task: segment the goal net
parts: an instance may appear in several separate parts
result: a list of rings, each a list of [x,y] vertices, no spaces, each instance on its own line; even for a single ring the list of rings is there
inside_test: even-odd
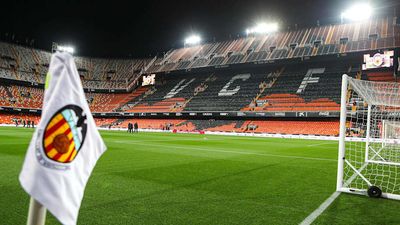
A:
[[[375,82],[359,80],[343,75],[342,87],[341,110],[341,119],[339,145],[339,154],[337,188],[338,191],[368,195],[374,197],[383,197],[400,200],[400,84],[393,82]]]
[[[383,142],[383,146],[390,146],[396,139],[400,139],[400,121],[388,120],[383,120],[382,123],[382,132]]]

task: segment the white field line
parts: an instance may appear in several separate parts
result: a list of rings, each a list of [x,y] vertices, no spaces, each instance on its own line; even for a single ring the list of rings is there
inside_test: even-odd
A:
[[[226,139],[213,139],[191,138],[179,138],[177,139],[166,139],[148,140],[132,140],[128,142],[131,143],[145,143],[162,142],[168,142],[185,141],[220,141],[226,141]],[[113,141],[119,143],[123,143],[127,141],[123,141],[117,140],[119,141]]]
[[[299,224],[302,225],[309,225],[315,221],[315,219],[319,217],[333,202],[340,194],[341,192],[336,191],[327,199],[315,210]]]
[[[227,141],[231,141],[231,139],[219,138],[209,138],[205,137],[203,138],[185,138],[167,139],[147,140],[136,140],[138,139],[133,140],[129,140],[129,143],[145,143],[164,142],[168,142],[187,141],[194,141],[207,143],[205,142],[211,142],[215,141],[216,142]],[[247,144],[250,145],[263,145],[266,143],[264,142],[251,142]],[[297,147],[298,145],[298,143],[294,142],[285,142],[285,145],[292,145]],[[126,141],[123,141],[117,140],[112,142],[122,143],[126,143]],[[283,144],[281,143],[275,143],[278,144]]]
[[[302,225],[309,225],[317,218],[328,208],[330,204],[332,204],[335,199],[339,196],[341,192],[337,191],[336,191],[327,199],[313,212],[299,224]],[[358,175],[357,173],[354,173],[349,179],[345,181],[345,186],[346,186],[352,182]],[[359,170],[360,172],[364,170],[368,164],[369,163],[364,163],[362,167]]]
[[[182,149],[200,151],[214,152],[223,153],[228,153],[246,155],[255,155],[272,157],[285,158],[301,159],[308,160],[329,161],[333,162],[337,162],[337,160],[335,159],[322,158],[314,157],[306,157],[300,156],[286,155],[282,155],[263,153],[248,152],[242,151],[235,151],[219,149],[198,148],[198,147],[174,146],[168,145],[168,146],[156,144],[150,144],[141,142],[129,141],[116,141],[114,142],[121,143],[128,143],[126,144],[132,143],[138,145],[151,146],[156,147],[169,148]]]
[[[318,146],[325,145],[334,144],[331,142],[327,143],[322,143],[314,144],[306,145],[309,147]]]

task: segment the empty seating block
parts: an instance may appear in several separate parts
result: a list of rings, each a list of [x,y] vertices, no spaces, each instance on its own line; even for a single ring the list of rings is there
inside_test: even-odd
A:
[[[19,126],[25,121],[29,120],[30,121],[34,121],[35,127],[40,121],[40,115],[21,113],[14,114],[8,113],[0,113],[0,124],[15,124],[15,121],[18,121]]]
[[[333,121],[293,121],[277,120],[275,121],[254,121],[250,122],[258,127],[255,132],[267,133],[286,134],[298,134],[313,135],[336,136],[339,134],[339,120]]]
[[[384,72],[367,72],[367,79],[371,81],[391,82],[395,82],[396,80],[395,76],[393,75],[393,71],[386,71]]]

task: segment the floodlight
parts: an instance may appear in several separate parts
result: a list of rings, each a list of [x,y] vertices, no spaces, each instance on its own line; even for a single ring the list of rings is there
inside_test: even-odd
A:
[[[58,51],[67,52],[71,54],[75,53],[74,52],[74,48],[70,46],[64,46],[58,45],[57,48]]]
[[[369,4],[365,3],[358,3],[349,8],[343,12],[342,11],[341,18],[343,22],[343,19],[347,19],[353,21],[359,21],[369,19],[372,14],[372,8]]]
[[[263,34],[276,32],[278,29],[278,24],[276,23],[260,23],[255,26],[251,28],[247,29],[246,30],[247,35],[252,34]]]
[[[185,40],[185,45],[196,45],[200,43],[201,41],[201,39],[199,35],[192,35],[188,37]]]

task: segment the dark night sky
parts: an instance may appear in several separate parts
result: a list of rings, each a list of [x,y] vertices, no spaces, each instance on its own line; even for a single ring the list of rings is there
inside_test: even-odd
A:
[[[144,57],[182,46],[184,37],[191,32],[199,33],[207,41],[218,41],[245,35],[243,31],[257,21],[273,19],[278,21],[284,30],[289,26],[293,28],[295,23],[301,27],[315,25],[318,19],[322,24],[337,23],[340,12],[353,1],[346,0],[220,0],[179,1],[175,0],[163,1],[122,1],[112,0],[104,2],[71,0],[35,1],[9,0],[0,2],[0,40],[11,41],[11,34],[15,35],[14,42],[18,41],[23,44],[34,39],[34,47],[49,50],[52,42],[65,43],[75,46],[78,55],[102,57]],[[397,0],[376,0],[373,4],[378,10],[393,13],[393,6],[398,7]]]

